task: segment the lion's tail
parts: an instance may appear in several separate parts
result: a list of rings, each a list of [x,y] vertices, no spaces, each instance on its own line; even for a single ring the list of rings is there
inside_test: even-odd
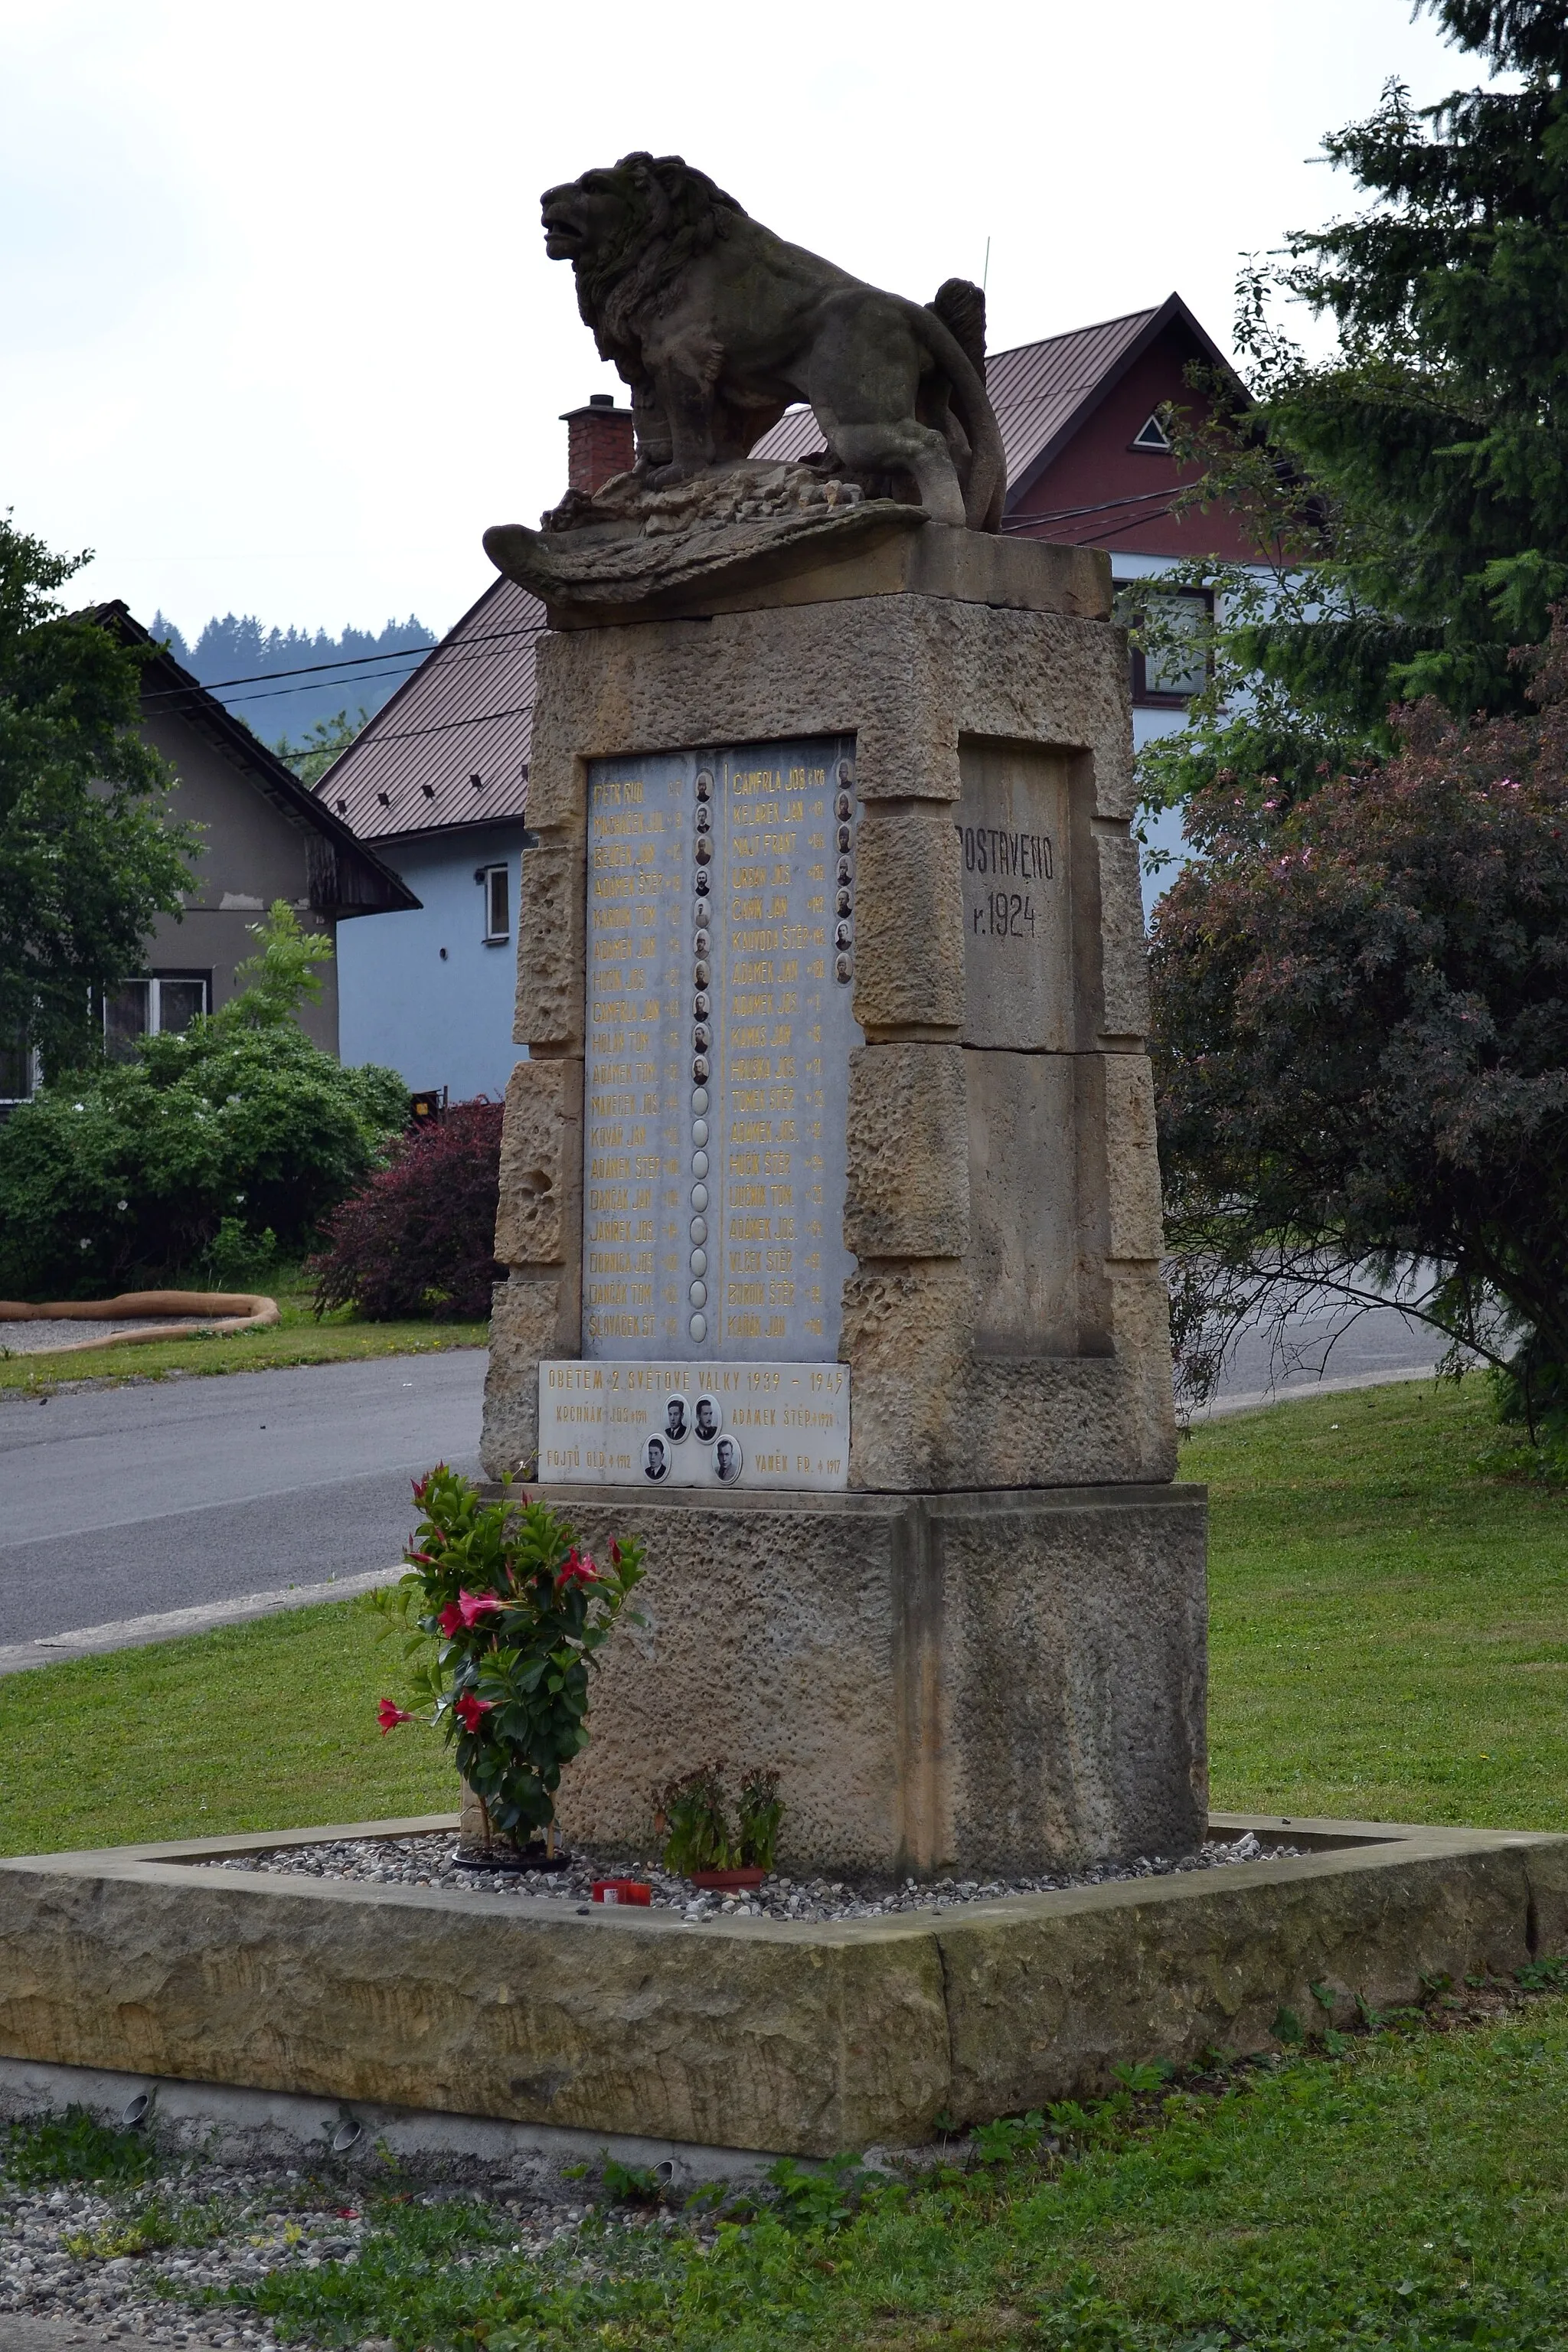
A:
[[[1005,461],[1000,430],[985,388],[985,299],[983,289],[965,279],[949,278],[921,315],[938,331],[928,335],[933,353],[948,374],[954,404],[971,446],[971,462],[964,493],[966,515],[971,528],[994,532],[1001,520],[1006,488]]]

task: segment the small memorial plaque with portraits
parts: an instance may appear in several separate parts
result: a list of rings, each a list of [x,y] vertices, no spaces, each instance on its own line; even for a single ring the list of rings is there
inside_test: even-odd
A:
[[[849,1373],[838,1363],[738,1363],[684,1360],[545,1360],[540,1364],[539,1484],[601,1484],[648,1487],[844,1490],[848,1481]]]

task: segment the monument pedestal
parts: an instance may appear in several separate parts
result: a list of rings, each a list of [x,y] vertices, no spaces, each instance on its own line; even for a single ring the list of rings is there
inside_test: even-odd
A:
[[[1205,1827],[1205,1503],[1200,1486],[1130,1486],[974,1493],[689,1496],[571,1487],[548,1490],[591,1549],[630,1532],[647,1543],[648,1573],[637,1597],[647,1625],[609,1645],[594,1693],[590,1748],[570,1767],[562,1789],[562,1830],[569,1845],[651,1853],[653,1790],[707,1758],[778,1769],[785,1805],[779,1867],[883,1874],[1042,1874],[1119,1857],[1192,1853]]]
[[[648,1538],[650,1632],[612,1643],[561,1802],[567,1836],[595,1846],[647,1845],[654,1786],[712,1756],[780,1771],[786,1865],[1041,1873],[1104,1856],[1191,1849],[1204,1822],[1204,1521],[1197,1490],[1177,1489],[1167,1300],[1163,1290],[1125,637],[1112,624],[1107,559],[926,522],[867,552],[851,535],[814,571],[674,583],[657,603],[594,615],[561,604],[539,648],[515,1034],[531,1048],[508,1091],[485,1457],[489,1473],[541,1480],[590,1544],[630,1525]],[[763,1406],[804,1366],[847,1389],[847,1439],[801,1450],[802,1414]],[[742,1375],[757,1391],[704,1457],[705,1408]],[[540,1366],[554,1384],[542,1437]]]

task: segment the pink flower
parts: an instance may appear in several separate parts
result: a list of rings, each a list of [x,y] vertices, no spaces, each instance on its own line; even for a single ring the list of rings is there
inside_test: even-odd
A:
[[[384,1736],[398,1725],[415,1720],[413,1714],[397,1706],[392,1700],[384,1697],[379,1703],[377,1714],[380,1730]]]
[[[483,1612],[502,1611],[506,1604],[498,1595],[492,1594],[472,1595],[465,1590],[460,1590],[458,1605],[464,1627],[471,1628]]]
[[[477,1732],[482,1714],[492,1710],[493,1703],[479,1699],[471,1693],[466,1693],[455,1702],[454,1712],[466,1729],[471,1734]]]
[[[558,1588],[563,1590],[574,1583],[585,1586],[599,1580],[596,1566],[590,1555],[580,1555],[574,1545],[557,1575]]]
[[[464,1622],[462,1611],[457,1602],[447,1602],[439,1612],[438,1621],[443,1635],[449,1639],[456,1635],[462,1628]]]

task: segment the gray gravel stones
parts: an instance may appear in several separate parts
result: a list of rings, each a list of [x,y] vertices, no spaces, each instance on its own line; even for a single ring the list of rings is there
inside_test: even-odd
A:
[[[574,1862],[564,1870],[516,1872],[463,1868],[448,1831],[413,1837],[344,1841],[232,1857],[195,1866],[355,1881],[378,1885],[491,1893],[500,1899],[542,1898],[588,1908],[595,1880],[628,1877],[651,1886],[650,1908],[679,1912],[691,1925],[718,1916],[749,1916],[810,1923],[946,1911],[953,1907],[1024,1894],[1055,1891],[1210,1869],[1263,1858],[1266,1850],[1251,1831],[1232,1843],[1212,1842],[1192,1856],[1102,1864],[1082,1873],[1037,1878],[908,1880],[901,1885],[873,1885],[774,1874],[753,1895],[697,1890],[685,1879],[642,1862]],[[1293,1858],[1300,1849],[1270,1845],[1270,1857]]]
[[[10,2352],[12,2319],[80,2323],[93,2344],[182,2346],[188,2351],[262,2352],[279,2342],[267,2320],[237,2304],[203,2307],[206,2295],[285,2268],[309,2269],[355,2261],[364,2224],[355,2185],[335,2189],[296,2169],[216,2168],[189,2161],[170,2168],[144,2189],[112,2193],[79,2185],[18,2190],[0,2183],[0,2352]],[[478,2190],[507,2215],[509,2243],[516,2251],[535,2257],[574,2234],[585,2208],[566,2206],[502,2176]],[[116,2251],[137,2238],[137,2220],[154,2205],[182,2237],[199,2239],[138,2252]]]

